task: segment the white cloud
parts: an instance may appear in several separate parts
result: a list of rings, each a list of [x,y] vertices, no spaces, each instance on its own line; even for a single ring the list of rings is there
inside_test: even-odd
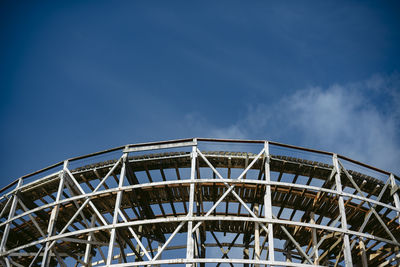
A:
[[[283,142],[335,152],[352,158],[399,174],[400,166],[400,75],[396,73],[390,75],[375,75],[365,81],[343,85],[333,85],[328,88],[313,87],[297,91],[275,103],[262,103],[249,107],[244,117],[233,124],[225,127],[219,127],[209,124],[199,116],[189,119],[194,127],[196,133],[219,138],[246,138],[253,139],[260,138]]]
[[[400,149],[398,130],[398,122],[394,116],[380,111],[379,102],[377,104],[368,98],[368,90],[364,91],[358,86],[351,88],[345,86],[335,85],[325,90],[318,88],[313,88],[298,92],[289,98],[289,109],[294,115],[293,119],[289,121],[290,125],[300,132],[303,138],[302,143],[316,146],[352,157],[358,160],[372,164],[387,169],[399,171],[398,163],[400,159]]]

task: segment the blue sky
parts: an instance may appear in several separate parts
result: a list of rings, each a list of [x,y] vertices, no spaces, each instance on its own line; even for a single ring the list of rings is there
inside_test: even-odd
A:
[[[53,1],[36,3],[29,1],[3,1],[0,5],[0,145],[1,187],[23,175],[67,158],[130,143],[182,138],[197,136],[206,137],[265,139],[337,152],[400,174],[400,15],[400,5],[394,1],[311,1],[265,2],[224,1],[204,3],[180,1],[164,2]]]

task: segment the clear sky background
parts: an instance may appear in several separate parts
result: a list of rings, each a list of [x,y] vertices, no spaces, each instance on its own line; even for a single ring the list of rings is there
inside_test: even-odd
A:
[[[266,139],[336,152],[396,173],[400,175],[400,1],[286,1],[217,1],[213,2],[185,1],[109,1],[1,1],[0,6],[0,162],[1,174],[0,187],[23,175],[67,158],[130,143],[194,137]]]

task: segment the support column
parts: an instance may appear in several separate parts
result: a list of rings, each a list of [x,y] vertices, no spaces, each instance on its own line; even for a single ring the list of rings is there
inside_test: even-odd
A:
[[[243,250],[243,259],[249,259],[249,248],[250,238],[250,234],[246,233],[244,233],[243,236],[244,249]],[[245,267],[249,267],[249,264],[246,263],[242,265]]]
[[[194,258],[199,258],[199,252],[200,244],[199,246],[200,239],[199,241],[200,236],[199,227],[195,231],[195,236],[196,236],[194,244]],[[198,263],[194,264],[197,265],[197,264]]]
[[[360,239],[359,246],[360,246],[361,254],[362,266],[364,267],[368,267],[367,255],[366,254],[365,245],[363,239]]]
[[[318,242],[317,237],[317,233],[315,228],[312,228],[312,244],[314,252],[314,263],[315,265],[319,265],[319,255],[317,246]],[[311,223],[314,224],[315,224],[315,213],[313,212],[311,212]]]
[[[259,223],[255,222],[254,242],[254,250],[255,260],[260,260],[260,238]],[[258,217],[259,215],[259,205],[257,202],[254,206],[254,212]],[[258,267],[259,267],[259,264],[256,264],[253,266]]]
[[[400,203],[399,194],[397,193],[398,189],[398,185],[396,183],[394,175],[391,172],[389,179],[390,177],[391,189],[391,195],[393,195],[394,203],[396,208],[399,209],[400,209]],[[400,212],[397,212],[397,214],[399,225],[400,223]],[[397,258],[397,262],[399,265],[400,261],[400,258]]]
[[[107,266],[111,265],[113,257],[114,246],[115,242],[116,234],[116,230],[115,225],[117,224],[118,220],[118,211],[119,213],[122,197],[122,190],[120,190],[117,194],[115,204],[113,219],[113,226],[115,226],[111,229],[110,240],[108,250],[107,262]],[[119,179],[119,186],[118,184],[119,189],[123,188],[123,183],[125,175],[126,169],[127,153],[124,153],[122,158],[123,162],[123,163]],[[120,249],[123,250],[122,246]]]
[[[157,252],[157,254],[159,250],[160,251],[163,245],[163,243],[158,242]],[[162,255],[160,255],[159,258],[160,261],[162,259]],[[162,265],[155,265],[155,267],[159,267]]]
[[[398,209],[400,209],[400,203],[399,196],[397,192],[398,187],[397,185],[393,174],[390,174],[390,178],[391,188],[391,193],[393,196],[395,207]],[[400,212],[397,212],[398,220],[400,224]]]
[[[197,155],[197,150],[196,146],[192,146],[191,161],[191,178],[190,176],[191,182],[189,192],[189,205],[188,216],[191,218],[193,217],[194,195],[195,183],[194,185],[196,167]],[[192,233],[193,223],[192,219],[188,220],[187,241],[187,246],[186,259],[189,260],[193,260],[194,252],[194,241]],[[190,264],[186,264],[186,267],[191,267],[196,265],[191,263]]]
[[[349,230],[348,229],[346,215],[343,196],[341,195],[342,193],[342,186],[341,182],[339,165],[337,157],[337,154],[333,154],[333,165],[335,169],[336,174],[335,175],[336,189],[339,199],[338,201],[340,214],[341,216],[341,228],[345,231]],[[344,242],[344,254],[345,266],[347,267],[351,267],[353,266],[352,262],[351,249],[349,239],[349,237],[347,233],[345,233],[343,238]]]
[[[136,250],[139,255],[141,254],[141,247],[138,241],[136,242],[138,242],[136,246]],[[143,227],[144,226],[140,225],[139,224],[137,232],[140,234],[142,233],[142,229]],[[142,241],[142,235],[140,235],[139,237],[138,235],[138,239],[141,243]],[[135,261],[140,261],[140,258],[136,256],[135,257]],[[160,249],[158,249],[157,252],[157,254],[159,250],[160,252]],[[143,252],[144,254],[144,251]]]
[[[8,221],[12,220],[13,216],[14,217],[18,201],[18,197],[17,195],[18,191],[21,186],[23,182],[24,181],[20,178],[17,185],[16,189],[14,193],[12,202],[9,213],[8,220]],[[8,222],[5,227],[2,238],[1,239],[0,248],[0,252],[4,252],[6,249],[6,244],[7,242],[10,229],[11,226],[9,222]],[[6,255],[4,258],[4,259],[8,267],[10,265],[9,261]]]
[[[200,258],[206,258],[206,249],[205,245],[206,237],[206,232],[204,231],[203,230],[200,234]],[[200,267],[204,267],[207,265],[204,263],[200,263]]]
[[[266,191],[264,197],[265,218],[271,220],[272,220],[272,204],[271,187],[269,183],[271,182],[270,175],[270,162],[269,147],[269,143],[265,141],[264,145],[264,149],[265,153],[264,156],[266,157],[265,164],[265,179],[267,183],[266,186]],[[274,250],[273,229],[273,225],[272,223],[268,223],[268,251],[269,259],[270,261],[274,261]]]
[[[89,242],[93,240],[93,232],[89,232],[88,237],[88,241],[89,241],[86,246],[85,254],[84,258],[84,262],[90,266],[91,259],[92,257],[91,252],[92,246],[93,245]],[[93,228],[95,226],[95,222],[96,216],[94,213],[91,218],[91,221],[90,228]]]
[[[64,190],[65,176],[66,169],[68,168],[68,161],[64,161],[63,170],[60,174],[59,177],[60,180],[56,198],[55,205],[51,213],[47,233],[48,231],[48,237],[51,237],[55,232],[55,223],[56,223],[59,211],[59,203],[63,190]],[[42,267],[48,267],[50,263],[50,250],[51,250],[50,246],[51,242],[46,242],[45,250],[44,250],[42,262]]]

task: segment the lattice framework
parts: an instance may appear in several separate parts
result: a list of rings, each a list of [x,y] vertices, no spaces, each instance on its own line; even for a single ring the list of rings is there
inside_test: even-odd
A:
[[[223,264],[253,266],[267,265],[272,266],[393,266],[400,263],[400,205],[398,193],[398,176],[336,154],[265,141],[206,139],[195,138],[152,143],[129,145],[68,160],[19,179],[1,190],[0,207],[0,229],[1,233],[0,254],[1,265],[8,266],[141,266],[170,264],[192,266],[213,266]],[[243,144],[257,145],[256,153],[244,152],[207,152],[199,147],[204,143]],[[271,146],[327,156],[332,163],[323,163],[286,156],[269,154]],[[117,153],[117,159],[71,169],[70,164],[110,153]],[[380,175],[380,180],[345,168],[346,162],[372,170]],[[44,172],[60,169],[45,176]],[[153,149],[163,153],[150,154]],[[34,176],[42,177],[32,181]]]

